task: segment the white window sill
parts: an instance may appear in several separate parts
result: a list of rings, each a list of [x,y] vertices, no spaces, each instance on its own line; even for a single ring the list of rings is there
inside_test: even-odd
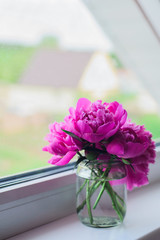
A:
[[[1,196],[0,201],[0,240],[4,239],[8,239],[14,236],[18,236],[11,239],[53,239],[52,237],[57,234],[59,240],[63,235],[60,230],[64,233],[67,225],[68,232],[67,239],[69,239],[69,235],[72,231],[76,231],[77,235],[84,229],[84,240],[85,240],[85,234],[89,234],[86,239],[88,239],[90,235],[94,235],[94,239],[99,239],[95,232],[102,234],[102,239],[105,239],[106,230],[110,235],[122,237],[119,239],[137,239],[159,228],[160,224],[159,219],[160,211],[159,207],[160,191],[159,187],[160,179],[159,168],[160,170],[160,160],[159,162],[160,152],[158,148],[157,149],[156,164],[151,165],[149,177],[150,185],[137,189],[136,189],[128,194],[128,206],[127,215],[124,223],[121,227],[110,229],[101,229],[101,231],[94,229],[87,228],[80,223],[75,216],[70,215],[75,213],[76,206],[75,187],[75,181],[76,177],[74,171],[72,170],[24,183],[2,189],[0,191]],[[33,234],[33,237],[29,238],[27,234]],[[46,234],[50,234],[51,238],[46,238]],[[19,234],[26,232],[23,237]],[[54,226],[58,226],[59,223],[58,231]],[[74,226],[76,230],[72,230]],[[42,235],[38,233],[42,231]],[[116,239],[115,237],[109,239]],[[34,227],[35,229],[30,232]]]
[[[87,227],[80,223],[78,219],[76,214],[68,216],[58,220],[18,235],[8,239],[13,240],[28,240],[30,239],[35,240],[66,239],[66,240],[71,239],[73,235],[77,240],[97,240],[102,239],[106,240],[115,239],[123,240],[125,239],[129,240],[142,239],[140,240],[155,239],[153,240],[159,239],[160,233],[160,220],[159,222],[160,211],[159,204],[160,194],[159,181],[137,190],[129,193],[128,199],[127,212],[124,223],[120,226],[112,228],[104,229],[99,229]]]

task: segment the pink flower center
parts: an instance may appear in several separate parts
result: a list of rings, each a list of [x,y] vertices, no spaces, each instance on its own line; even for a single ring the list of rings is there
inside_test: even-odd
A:
[[[80,116],[80,119],[84,121],[86,123],[92,128],[95,133],[98,128],[98,127],[109,122],[110,122],[114,121],[113,114],[109,112],[109,110],[105,108],[106,107],[101,104],[97,104],[93,103],[89,112],[83,111]]]

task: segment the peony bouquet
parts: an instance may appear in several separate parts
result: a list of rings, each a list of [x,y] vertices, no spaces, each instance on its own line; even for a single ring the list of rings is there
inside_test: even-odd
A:
[[[69,115],[65,117],[64,122],[59,123],[55,122],[49,126],[50,131],[45,139],[50,143],[42,149],[53,155],[49,161],[49,163],[56,165],[64,165],[70,162],[73,157],[77,154],[76,166],[83,163],[90,169],[95,181],[91,184],[86,180],[79,188],[77,195],[81,192],[83,188],[87,188],[85,200],[77,207],[77,212],[80,212],[86,206],[91,224],[93,220],[91,211],[90,200],[95,191],[100,187],[101,187],[100,191],[94,205],[94,209],[99,202],[103,191],[106,190],[110,197],[112,202],[112,206],[121,221],[123,220],[123,202],[113,189],[114,184],[111,181],[105,182],[110,173],[114,172],[114,164],[118,162],[125,168],[127,189],[131,190],[135,187],[139,187],[148,184],[148,180],[149,164],[155,162],[155,144],[152,139],[152,134],[148,131],[146,131],[144,127],[131,122],[127,117],[127,113],[125,109],[123,109],[122,105],[115,101],[110,103],[102,103],[101,99],[92,103],[86,98],[82,98],[78,100],[75,110],[72,106],[69,110]],[[97,178],[102,178],[98,186],[97,184]]]

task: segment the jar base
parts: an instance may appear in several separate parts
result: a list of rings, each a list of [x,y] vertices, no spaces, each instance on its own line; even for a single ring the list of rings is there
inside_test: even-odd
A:
[[[80,221],[85,225],[90,226],[88,227],[101,228],[108,228],[117,226],[121,224],[123,223],[118,219],[113,217],[93,217],[93,223],[90,223],[90,219],[86,217],[86,218],[79,217]]]

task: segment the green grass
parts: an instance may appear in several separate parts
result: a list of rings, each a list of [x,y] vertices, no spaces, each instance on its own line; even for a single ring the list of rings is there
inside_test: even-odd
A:
[[[122,104],[124,104],[135,100],[137,96],[137,94],[129,93],[123,93],[119,91],[119,92],[116,93],[118,94],[109,95],[108,94],[107,99],[103,99],[107,102],[109,102],[116,101]]]
[[[1,164],[0,173],[0,177],[18,173],[43,167],[47,167],[52,166],[48,162],[51,156],[49,153],[42,151],[42,147],[49,144],[44,140],[44,136],[49,132],[47,123],[39,128],[30,127],[21,132],[13,134],[6,134],[2,132],[0,134],[0,142],[1,140],[0,149],[0,166]],[[137,116],[132,118],[132,122],[134,122],[141,125],[145,125],[146,129],[152,132],[154,140],[160,137],[160,118],[157,114]],[[61,115],[56,117],[54,120],[63,121],[63,116]]]
[[[9,83],[16,83],[19,79],[21,75],[27,66],[32,56],[35,51],[35,48],[31,47],[12,46],[4,45],[0,45],[0,82]]]
[[[47,133],[48,131],[48,127],[47,125],[44,127],[38,128],[34,128],[32,127],[21,132],[13,134],[8,134],[1,132],[0,135],[0,142],[1,140],[0,149],[0,166],[1,164],[0,173],[0,177],[30,170],[46,166],[50,166],[47,162],[51,156],[51,155],[47,153],[42,151],[42,147],[48,144],[44,141],[44,137]]]
[[[145,126],[146,130],[150,131],[152,134],[154,139],[156,139],[160,138],[160,116],[156,114],[147,114],[145,115],[140,116],[135,117],[135,116],[131,118],[132,120],[132,122],[134,122],[138,124],[143,125]]]
[[[58,40],[54,37],[47,36],[38,44],[40,45],[32,46],[27,47],[29,46],[12,45],[0,44],[0,82],[3,83],[17,83],[24,71],[28,65],[34,53],[41,48],[47,48],[56,49],[58,46]]]
[[[129,115],[128,116],[131,120],[131,121],[136,123],[137,124],[144,125],[146,129],[147,130],[151,132],[153,136],[153,139],[157,139],[160,138],[160,116],[157,114],[141,114],[133,115],[131,114],[130,116],[130,110],[128,107],[128,111]],[[107,100],[110,102],[114,101],[118,101],[118,102],[122,103],[124,108],[127,106],[129,107],[129,103],[131,102],[131,103],[135,101],[137,96],[136,94],[124,94],[119,92],[116,96],[108,96]]]
[[[18,173],[46,166],[50,166],[47,162],[51,155],[47,153],[42,151],[42,147],[49,144],[43,140],[45,135],[49,132],[48,127],[48,123],[55,121],[62,122],[66,114],[63,112],[62,114],[58,114],[55,116],[50,116],[51,121],[42,126],[38,127],[29,126],[20,132],[7,134],[0,128],[0,166],[1,164],[0,173],[0,177],[4,176]],[[21,75],[29,63],[34,53],[38,50],[38,46],[36,47],[28,47],[14,46],[0,45],[0,82],[11,83],[17,83]],[[156,114],[138,115],[134,116],[129,116],[132,120],[132,122],[142,125],[144,124],[147,130],[153,133],[153,138],[156,139],[160,137],[160,117]],[[129,94],[118,92],[116,94],[108,95],[101,100],[108,102],[117,101],[123,104],[123,108],[129,107],[132,102],[136,99],[137,95],[133,94]],[[81,97],[88,97],[91,101],[95,101],[95,100],[90,92],[75,91],[73,95],[74,103],[73,107],[75,107],[78,99]],[[41,45],[52,47],[56,44],[48,39],[46,39]],[[68,108],[67,113],[68,115]]]
[[[42,167],[47,165],[47,162],[43,161],[45,162],[42,161],[42,157],[39,157],[35,154],[29,151],[26,151],[17,147],[14,147],[2,144],[0,147],[0,153],[1,151],[0,158],[0,162],[1,166],[0,171],[0,177],[9,175],[17,173],[22,172],[29,170],[31,170]]]
[[[109,52],[109,56],[113,62],[114,66],[117,68],[124,68],[123,64],[122,63],[118,57],[114,52],[110,53]]]

